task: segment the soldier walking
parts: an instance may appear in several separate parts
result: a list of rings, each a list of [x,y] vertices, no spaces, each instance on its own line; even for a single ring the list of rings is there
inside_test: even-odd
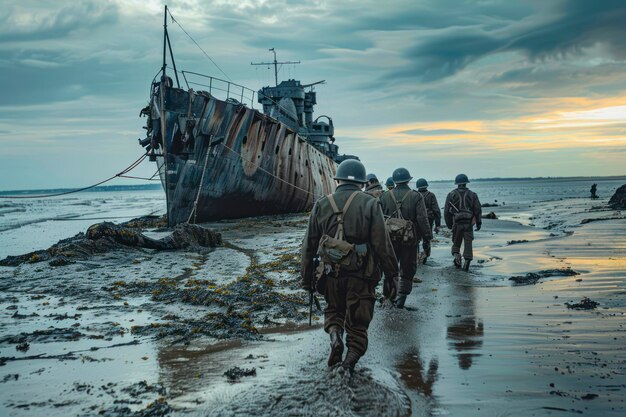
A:
[[[400,279],[396,288],[398,295],[395,301],[396,306],[400,308],[404,307],[407,296],[412,290],[413,279],[417,268],[417,255],[418,235],[430,240],[432,236],[429,226],[426,208],[422,195],[416,191],[410,189],[408,183],[412,178],[408,170],[404,168],[399,168],[394,171],[392,176],[395,188],[383,194],[380,199],[385,216],[390,217],[387,221],[388,228],[395,252],[400,264]],[[385,280],[394,279],[394,276],[385,274]],[[406,227],[402,224],[406,220]]]
[[[312,210],[302,248],[301,273],[303,288],[311,293],[316,290],[325,296],[326,303],[324,329],[330,336],[331,349],[328,359],[328,366],[340,364],[347,372],[351,373],[359,359],[366,352],[368,344],[368,327],[373,315],[375,300],[375,288],[380,278],[380,268],[389,276],[397,276],[397,263],[392,244],[386,230],[383,215],[377,199],[361,191],[361,186],[367,182],[363,164],[357,160],[349,159],[341,163],[334,178],[339,182],[335,193],[318,199]],[[343,335],[345,329],[347,353],[343,359]],[[319,255],[319,263],[316,268],[314,258]]]
[[[476,231],[481,230],[482,218],[482,211],[480,202],[477,194],[468,189],[466,185],[470,182],[466,174],[458,174],[455,179],[456,189],[451,191],[447,196],[444,209],[444,216],[447,227],[452,230],[452,254],[454,257],[454,264],[457,268],[461,268],[461,255],[460,250],[463,243],[463,257],[466,261],[463,265],[463,270],[468,271],[473,255],[472,242],[474,237],[473,230],[473,225],[476,224]]]
[[[441,212],[435,194],[427,190],[428,184],[424,178],[421,178],[416,181],[416,187],[424,199],[428,217],[429,227],[432,232],[434,226],[435,233],[439,233],[441,222]],[[422,244],[424,254],[421,261],[424,265],[431,254],[431,239],[427,239],[426,237],[422,237]],[[419,244],[418,249],[419,251]]]
[[[390,177],[386,180],[385,185],[387,188],[387,190],[390,190],[394,188],[395,186],[395,182],[394,184],[393,179],[394,178]]]
[[[375,174],[371,173],[366,176],[367,182],[364,192],[377,198],[381,196],[384,191],[381,184],[380,184],[378,179]]]

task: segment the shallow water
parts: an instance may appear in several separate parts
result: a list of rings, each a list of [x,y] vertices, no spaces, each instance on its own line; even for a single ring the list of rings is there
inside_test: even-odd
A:
[[[42,263],[0,269],[0,338],[27,334],[30,345],[26,352],[16,350],[17,341],[0,342],[0,357],[17,358],[0,367],[0,415],[30,416],[45,415],[124,415],[121,406],[137,412],[161,397],[174,409],[161,415],[391,415],[536,416],[577,414],[621,417],[626,411],[626,365],[624,315],[626,311],[626,219],[579,224],[586,218],[610,217],[615,212],[592,212],[590,207],[607,203],[571,197],[554,203],[509,204],[491,209],[503,220],[486,220],[482,231],[476,233],[476,258],[469,275],[452,268],[448,237],[437,235],[431,259],[417,270],[422,283],[416,284],[404,311],[377,306],[370,330],[370,346],[351,381],[339,372],[326,370],[327,338],[319,326],[320,314],[315,311],[314,328],[307,328],[305,315],[284,320],[276,309],[261,310],[254,319],[261,322],[265,314],[272,322],[257,339],[196,337],[183,341],[131,333],[132,326],[159,326],[177,319],[201,319],[205,313],[223,308],[182,300],[154,301],[153,285],[158,278],[177,279],[183,289],[201,279],[217,283],[233,283],[247,274],[251,259],[277,267],[266,273],[283,293],[299,295],[293,270],[279,263],[298,250],[305,220],[304,216],[272,217],[210,224],[232,245],[204,255],[182,252],[157,253],[143,250],[106,254],[77,264],[54,268]],[[541,279],[536,285],[512,286],[508,277],[548,269],[571,267],[581,275]],[[256,375],[230,383],[223,373],[234,366],[256,369]],[[601,304],[595,311],[568,310],[566,303],[578,302],[586,296]],[[106,290],[119,281],[147,284],[128,292]],[[24,237],[30,250],[40,248],[38,239]],[[235,298],[234,310],[250,308]],[[56,220],[38,223],[47,226],[66,223]],[[122,195],[119,201],[144,198]],[[33,338],[35,332],[56,331]],[[72,340],[70,331],[84,335]],[[512,240],[529,241],[510,245]]]

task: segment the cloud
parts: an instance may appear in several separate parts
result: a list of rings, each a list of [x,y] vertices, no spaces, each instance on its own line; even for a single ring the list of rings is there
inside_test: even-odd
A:
[[[0,38],[3,43],[14,41],[46,40],[53,38],[62,38],[75,31],[82,29],[92,30],[96,27],[107,24],[113,24],[117,21],[118,9],[114,4],[106,4],[93,0],[82,0],[73,2],[66,2],[66,6],[58,8],[58,2],[51,3],[49,7],[42,7],[41,2],[25,1],[9,5],[0,18]]]
[[[455,135],[461,135],[471,133],[470,131],[454,129],[435,129],[431,130],[423,129],[408,129],[410,130],[400,131],[397,133],[409,134],[407,135],[428,136]]]

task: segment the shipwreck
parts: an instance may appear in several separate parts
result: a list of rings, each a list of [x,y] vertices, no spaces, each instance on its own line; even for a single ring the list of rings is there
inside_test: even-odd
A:
[[[273,64],[276,85],[263,87],[257,92],[234,82],[195,72],[179,70],[176,66],[167,28],[168,6],[165,9],[162,68],[151,83],[149,104],[139,114],[147,117],[146,137],[139,141],[156,164],[166,196],[168,224],[172,226],[184,222],[192,223],[223,219],[306,211],[322,196],[332,192],[335,186],[333,178],[337,164],[354,155],[340,155],[335,143],[333,120],[327,116],[314,117],[314,106],[318,103],[314,87],[323,81],[307,84],[291,79],[278,83],[278,62],[274,51]],[[168,49],[172,69],[168,69],[167,58]],[[255,103],[261,104],[263,110],[254,108]],[[180,87],[182,78],[186,88]]]

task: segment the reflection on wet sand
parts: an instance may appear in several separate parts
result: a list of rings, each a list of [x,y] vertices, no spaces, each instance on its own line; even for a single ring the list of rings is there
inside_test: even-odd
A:
[[[454,285],[452,291],[458,293],[457,295],[462,301],[458,306],[457,315],[452,317],[452,322],[447,329],[447,337],[449,341],[450,349],[454,349],[457,353],[458,364],[461,369],[468,370],[472,365],[475,357],[480,357],[482,354],[475,352],[481,349],[483,344],[484,326],[482,321],[475,316],[474,288],[470,286],[464,286]]]
[[[395,367],[400,373],[402,381],[410,388],[430,398],[433,392],[433,386],[438,377],[438,362],[437,358],[431,359],[426,373],[424,376],[424,367],[418,349],[415,348],[402,355],[402,359]]]

